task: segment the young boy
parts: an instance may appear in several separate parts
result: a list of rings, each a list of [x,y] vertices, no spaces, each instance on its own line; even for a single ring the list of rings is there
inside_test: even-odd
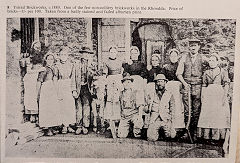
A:
[[[142,112],[139,106],[137,106],[136,99],[136,91],[134,91],[132,90],[132,86],[133,78],[130,77],[128,73],[122,80],[123,85],[124,89],[120,94],[120,99],[121,115],[121,119],[119,124],[118,133],[118,137],[122,138],[126,138],[128,136],[129,132],[130,123],[133,123],[133,132],[135,137],[140,137],[142,126],[143,128]]]

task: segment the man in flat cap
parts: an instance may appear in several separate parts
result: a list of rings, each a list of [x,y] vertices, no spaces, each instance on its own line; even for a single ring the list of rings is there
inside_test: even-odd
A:
[[[74,99],[75,97],[76,105],[76,125],[77,129],[75,132],[77,135],[83,132],[83,134],[87,134],[90,123],[90,114],[91,94],[89,88],[90,88],[92,77],[91,78],[91,73],[89,70],[89,65],[90,65],[89,61],[93,52],[87,47],[83,47],[81,51],[80,52],[80,61],[75,63],[73,68],[72,77],[72,92]]]
[[[202,58],[201,54],[199,54],[200,46],[200,40],[196,39],[190,39],[189,42],[189,52],[185,54],[183,54],[181,59],[180,59],[178,67],[176,73],[177,77],[181,82],[183,85],[183,102],[184,104],[185,122],[190,132],[191,136],[190,138],[193,138],[193,141],[196,141],[197,135],[197,126],[200,113],[201,101],[202,78],[204,66],[204,61]],[[187,134],[185,134],[185,137],[187,137]]]

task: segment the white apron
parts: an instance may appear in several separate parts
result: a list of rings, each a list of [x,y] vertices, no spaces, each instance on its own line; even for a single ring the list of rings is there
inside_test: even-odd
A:
[[[37,80],[39,71],[35,71],[37,72],[26,73],[26,74],[23,79],[24,83],[24,98],[25,114],[38,114],[38,110],[37,95],[37,89],[36,84],[37,86]]]
[[[205,91],[203,95],[201,112],[200,115],[198,125],[198,127],[203,128],[210,128],[219,129],[230,128],[230,113],[229,104],[227,100],[227,98],[224,106],[221,104],[223,103],[222,99],[224,94],[224,90],[222,86],[217,84],[212,84],[207,87],[206,87]]]
[[[59,98],[59,104],[60,108],[59,108],[61,116],[61,123],[65,125],[73,124],[76,123],[76,114],[75,105],[75,101],[72,95],[71,84],[71,79],[60,79],[62,80],[58,80]]]
[[[106,119],[117,120],[121,118],[120,111],[120,104],[119,99],[120,93],[123,89],[123,86],[121,81],[122,79],[122,74],[118,74],[116,75],[111,75],[107,76],[107,98],[106,107],[104,111],[104,119]]]
[[[58,100],[57,96],[56,87],[54,87],[54,84],[52,80],[44,82],[43,81],[41,88],[39,104],[39,126],[42,127],[49,127],[58,126],[62,124],[61,118],[61,114]]]

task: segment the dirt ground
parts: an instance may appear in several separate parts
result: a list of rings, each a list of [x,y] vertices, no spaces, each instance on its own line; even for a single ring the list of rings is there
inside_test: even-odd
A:
[[[145,140],[128,138],[122,139],[119,138],[115,140],[111,138],[106,138],[102,135],[97,135],[93,133],[87,134],[89,135],[59,134],[51,137],[43,136],[22,145],[6,146],[6,157],[14,157],[37,158],[50,158],[54,157],[63,158],[175,158],[173,157],[182,158],[217,158],[222,157],[221,149],[220,147],[200,144],[192,144],[173,142],[160,141],[154,142],[147,141]]]

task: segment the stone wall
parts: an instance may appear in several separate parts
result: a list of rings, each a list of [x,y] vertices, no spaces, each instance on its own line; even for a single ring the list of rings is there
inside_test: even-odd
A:
[[[87,46],[87,22],[85,18],[49,18],[47,24],[48,22],[48,28],[47,33],[50,49],[53,53],[58,53],[63,46],[67,46],[71,49],[71,53],[73,54],[78,52],[83,46]]]
[[[185,44],[185,47],[183,42],[184,42],[189,38],[194,37],[200,39],[203,47],[207,44],[210,43],[214,44],[216,52],[217,51],[234,51],[235,40],[236,32],[236,20],[234,19],[141,19],[140,24],[142,24],[154,22],[154,23],[159,22],[165,22],[169,25],[170,29],[170,32],[175,43],[177,43],[177,46],[184,46],[179,49],[183,51],[184,51],[187,46]]]
[[[179,42],[179,43],[184,40],[188,38],[195,37],[201,40],[202,45],[202,49],[207,50],[207,45],[211,46],[212,45],[213,45],[216,51],[221,52],[226,51],[224,52],[234,51],[235,41],[236,25],[236,21],[234,20],[218,19],[219,20],[203,19],[189,19],[185,20],[179,19],[180,20],[175,19],[177,20],[172,20],[170,21],[170,25],[172,28],[173,38]],[[203,53],[205,52],[204,50]]]

